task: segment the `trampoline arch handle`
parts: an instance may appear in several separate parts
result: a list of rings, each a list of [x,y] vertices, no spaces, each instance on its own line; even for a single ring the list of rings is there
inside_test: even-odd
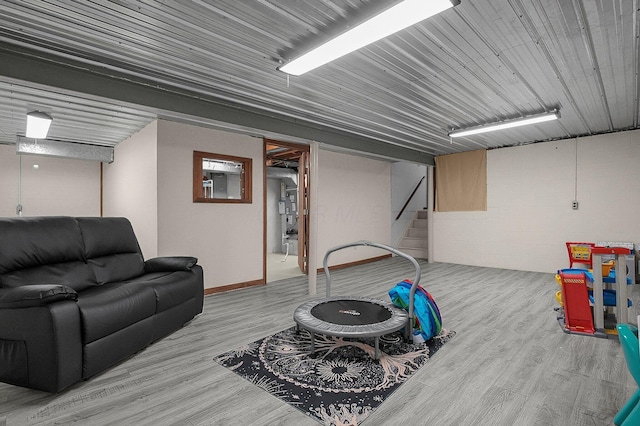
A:
[[[409,307],[408,312],[410,321],[408,327],[410,327],[414,318],[414,295],[420,280],[421,274],[421,268],[417,261],[412,257],[392,247],[382,244],[363,240],[333,247],[326,252],[323,263],[325,275],[326,275],[326,297],[330,298],[331,283],[330,270],[329,272],[328,262],[329,256],[334,252],[343,249],[356,246],[365,246],[376,247],[390,252],[396,255],[404,258],[411,262],[415,269],[416,274],[410,291],[409,300]]]

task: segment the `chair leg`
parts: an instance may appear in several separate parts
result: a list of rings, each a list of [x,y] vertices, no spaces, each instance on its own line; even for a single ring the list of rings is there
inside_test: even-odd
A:
[[[640,424],[640,409],[638,404],[640,401],[640,387],[625,404],[619,411],[614,418],[614,424],[617,426],[626,425],[636,425]],[[637,423],[636,422],[628,420],[632,418],[631,413],[634,413],[634,419],[636,419]]]
[[[640,425],[640,404],[637,404],[629,414],[624,420],[625,421],[621,424],[624,426],[633,426]]]

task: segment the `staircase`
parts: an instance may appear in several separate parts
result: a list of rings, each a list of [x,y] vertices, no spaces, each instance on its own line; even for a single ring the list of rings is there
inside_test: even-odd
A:
[[[414,218],[407,229],[404,236],[400,241],[398,248],[398,250],[415,258],[427,259],[428,254],[427,237],[427,210],[418,210]]]

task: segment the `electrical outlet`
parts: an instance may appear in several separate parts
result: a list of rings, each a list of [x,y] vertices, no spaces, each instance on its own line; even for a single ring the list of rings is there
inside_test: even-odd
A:
[[[577,200],[573,200],[575,201],[572,201],[572,209],[574,210],[578,210],[579,206],[579,204]]]

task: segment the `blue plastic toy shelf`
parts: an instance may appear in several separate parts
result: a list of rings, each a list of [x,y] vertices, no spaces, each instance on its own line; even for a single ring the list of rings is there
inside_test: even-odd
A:
[[[603,283],[614,284],[616,283],[616,275],[615,270],[612,269],[608,276],[603,276],[602,279]],[[592,282],[594,281],[593,271],[589,270],[579,270],[586,273],[588,279]],[[633,284],[633,283],[630,277],[626,277],[627,285],[629,285]]]
[[[604,289],[603,294],[604,306],[616,306],[616,290],[612,289]],[[593,273],[591,270],[577,269],[563,269],[563,271],[572,271],[583,272],[592,284],[594,280]],[[616,270],[612,269],[609,275],[603,278],[603,283],[616,284],[616,276],[615,271]],[[595,302],[592,289],[589,289],[588,292],[590,304],[593,305]],[[630,299],[627,299],[627,303],[628,307],[632,307],[632,303]],[[632,283],[631,279],[627,276],[627,285],[631,285]]]
[[[616,306],[616,290],[608,289],[604,289],[603,292],[604,306]],[[590,304],[593,305],[595,302],[593,295],[593,290],[589,289],[588,291]],[[631,299],[627,299],[627,306],[631,308],[632,304]]]

